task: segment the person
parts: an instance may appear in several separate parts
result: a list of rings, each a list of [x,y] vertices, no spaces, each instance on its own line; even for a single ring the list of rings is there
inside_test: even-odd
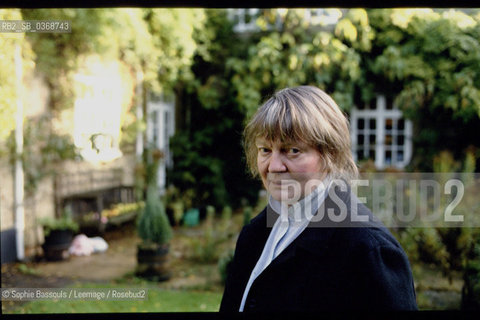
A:
[[[253,175],[260,177],[269,195],[269,202],[264,210],[243,227],[238,238],[233,258],[228,267],[225,288],[219,312],[258,311],[311,311],[380,310],[417,310],[413,278],[408,259],[400,245],[388,230],[351,191],[350,181],[358,176],[358,171],[351,155],[348,120],[330,96],[318,88],[311,86],[300,86],[279,91],[260,107],[244,129],[244,146],[247,163]]]

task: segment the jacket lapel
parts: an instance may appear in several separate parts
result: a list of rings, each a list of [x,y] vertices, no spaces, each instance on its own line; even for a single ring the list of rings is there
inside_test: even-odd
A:
[[[269,210],[264,209],[261,213],[251,220],[250,224],[246,225],[244,228],[244,238],[249,240],[247,246],[248,250],[240,259],[245,262],[243,263],[246,271],[250,274],[258,260],[259,259],[269,235],[272,229],[267,227],[267,211]]]
[[[329,241],[334,231],[332,228],[321,228],[309,225],[288,247],[275,258],[267,268],[274,268],[294,258],[303,251],[316,256],[318,258],[324,255],[328,251]]]
[[[293,258],[302,250],[319,257],[323,255],[327,252],[329,245],[329,241],[334,232],[335,228],[329,223],[328,219],[323,219],[319,222],[310,222],[305,229],[290,245],[286,247],[284,251],[276,258],[272,262],[267,268],[274,268],[278,265],[280,265]],[[319,209],[326,213],[328,208],[336,208],[330,195],[328,195]],[[348,205],[350,202],[349,196],[350,194],[349,190],[346,192],[337,192],[341,200]]]

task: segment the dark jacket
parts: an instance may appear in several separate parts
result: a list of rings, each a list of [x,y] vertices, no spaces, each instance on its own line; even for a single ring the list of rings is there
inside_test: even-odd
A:
[[[258,276],[251,286],[245,305],[244,311],[304,311],[323,310],[332,311],[357,310],[417,310],[413,279],[408,259],[400,245],[387,229],[380,223],[375,221],[371,211],[362,204],[351,200],[359,200],[349,192],[340,193],[340,198],[346,205],[349,218],[353,210],[358,210],[357,214],[369,216],[370,222],[354,225],[333,223],[326,218],[320,222],[312,223]],[[246,226],[242,230],[237,241],[234,257],[228,268],[228,274],[220,311],[238,311],[247,282],[260,256],[272,227],[267,227],[267,215],[274,219],[279,216],[266,208]],[[340,207],[328,196],[321,209],[333,208],[337,214]]]

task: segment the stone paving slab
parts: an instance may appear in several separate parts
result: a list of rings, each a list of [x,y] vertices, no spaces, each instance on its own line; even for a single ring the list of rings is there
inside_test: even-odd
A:
[[[100,253],[95,253],[89,256],[71,256],[68,260],[53,262],[39,262],[34,266],[40,275],[45,276],[65,277],[78,280],[99,281],[109,281],[123,276],[127,273],[134,271],[136,266],[136,246],[139,241],[134,235],[129,235],[122,239],[116,239],[111,241],[107,241],[109,247],[106,252]]]

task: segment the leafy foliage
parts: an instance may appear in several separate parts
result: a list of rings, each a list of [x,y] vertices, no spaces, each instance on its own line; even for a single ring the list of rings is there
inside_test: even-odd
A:
[[[158,151],[158,150],[145,149],[146,155],[146,168],[145,172],[146,194],[146,198],[145,205],[137,222],[137,228],[138,234],[146,244],[167,244],[173,236],[173,232],[170,223],[166,214],[165,206],[160,197],[158,190],[157,175],[159,163],[161,156]]]
[[[27,33],[27,39],[32,45],[33,50],[36,54],[36,63],[38,71],[45,75],[45,79],[50,90],[50,107],[54,110],[58,110],[72,106],[74,100],[73,73],[78,66],[81,56],[86,54],[105,51],[108,45],[102,46],[106,31],[104,25],[108,17],[106,11],[102,11],[91,9],[24,9],[22,12],[22,18],[29,20],[47,20],[52,19],[72,21],[72,33]]]
[[[280,88],[309,84],[315,85],[331,93],[341,108],[348,110],[353,104],[354,85],[360,76],[360,56],[353,48],[348,46],[326,30],[320,30],[315,26],[310,26],[307,30],[302,19],[304,12],[300,10],[287,10],[284,15],[281,9],[263,10],[257,20],[259,25],[268,25],[272,16],[280,16],[280,26],[273,31],[262,34],[258,40],[253,36],[246,51],[246,56],[231,57],[226,63],[228,68],[236,74],[232,77],[232,83],[235,88],[235,97],[242,110],[250,117],[264,99]]]
[[[236,207],[244,197],[254,202],[259,185],[254,181],[250,180],[244,168],[241,141],[242,124],[244,115],[233,98],[232,89],[229,84],[231,75],[225,65],[226,58],[241,54],[244,44],[240,41],[232,41],[236,36],[232,30],[232,25],[223,10],[206,10],[207,22],[203,33],[196,34],[197,51],[192,68],[194,80],[180,83],[177,87],[177,95],[180,112],[183,116],[177,124],[177,132],[170,142],[173,155],[174,168],[167,173],[168,183],[174,185],[183,193],[192,197],[192,206],[197,207],[210,204],[220,208],[228,204]]]
[[[13,56],[17,42],[21,45],[23,56],[23,66],[26,71],[35,65],[36,70],[45,80],[49,89],[48,115],[53,118],[57,116],[59,111],[73,106],[75,95],[73,75],[89,55],[99,55],[104,60],[117,59],[128,65],[133,73],[138,72],[143,73],[142,82],[148,92],[160,93],[168,91],[178,79],[191,79],[190,67],[196,47],[193,34],[202,28],[204,16],[202,9],[136,9],[116,8],[107,10],[103,9],[63,9],[44,9],[0,10],[0,19],[56,20],[69,20],[72,25],[72,33],[30,33],[12,36],[7,33],[0,35],[0,83],[0,152],[7,153],[3,148],[4,140],[13,129],[16,93],[16,88]],[[51,121],[42,121],[41,127],[29,126],[32,120],[28,120],[25,130],[25,151],[22,157],[29,192],[34,190],[41,179],[52,172],[49,163],[74,157],[73,148],[67,137],[54,134],[50,125]],[[141,124],[134,123],[128,126],[134,134]],[[15,147],[10,138],[10,149],[11,155]]]
[[[452,151],[455,157],[461,157],[468,145],[478,145],[479,137],[477,128],[479,123],[480,109],[480,80],[478,70],[480,64],[479,37],[480,24],[479,17],[452,10],[440,12],[429,9],[418,10],[396,9],[368,10],[369,26],[373,34],[372,49],[361,54],[365,57],[363,66],[365,83],[375,83],[371,88],[363,88],[361,96],[365,102],[376,92],[382,92],[395,99],[394,103],[404,111],[404,115],[414,121],[414,158],[410,167],[429,171],[433,169],[433,158],[439,149],[446,148]]]
[[[25,34],[21,33],[0,33],[0,124],[0,155],[6,153],[6,140],[11,131],[14,130],[15,122],[15,113],[17,109],[17,80],[15,68],[15,57],[16,45],[21,49],[21,61],[22,73],[24,74],[31,70],[34,66],[34,54],[29,43],[25,41]],[[0,9],[0,20],[17,20],[21,19],[21,12],[17,9]]]
[[[36,190],[40,181],[44,178],[55,174],[55,165],[61,161],[76,158],[78,155],[70,136],[55,133],[51,128],[51,117],[45,115],[27,119],[24,125],[23,140],[23,152],[21,156],[25,179],[25,190],[27,194],[33,194]],[[15,145],[14,136],[12,133],[7,141],[10,150],[11,158],[11,162],[15,161]]]
[[[155,185],[150,185],[147,191],[147,195],[145,207],[138,221],[138,234],[143,241],[147,243],[166,244],[171,240],[173,233],[163,204],[160,200],[157,189]]]
[[[28,37],[37,55],[36,61],[39,69],[45,76],[51,91],[51,105],[54,110],[72,106],[74,95],[72,76],[84,56],[91,54],[98,54],[105,58],[121,59],[134,70],[142,72],[144,84],[151,90],[159,92],[172,85],[173,81],[182,76],[188,77],[188,70],[195,47],[192,36],[196,28],[201,28],[203,21],[203,11],[190,9],[137,9],[115,8],[107,10],[103,9],[22,9],[23,19],[38,20],[56,19],[72,21],[72,33],[29,33]]]
[[[480,233],[478,229],[474,230],[468,253],[468,258],[466,262],[464,274],[464,282],[465,284],[462,291],[462,309],[467,310],[480,310]]]
[[[459,271],[463,273],[464,277],[476,277],[477,275],[471,267],[475,265],[477,257],[475,254],[477,245],[480,238],[480,229],[477,227],[452,228],[408,228],[403,230],[399,230],[396,234],[403,247],[411,260],[434,264],[438,266],[442,273],[451,280],[454,271]],[[434,166],[435,172],[463,172],[466,176],[470,175],[475,171],[475,167],[472,162],[473,153],[470,149],[462,162],[455,161],[451,153],[444,151],[440,152],[434,159]],[[476,192],[475,188],[468,188],[468,181],[466,178],[466,192],[464,201],[476,201]],[[474,212],[478,206],[475,202],[473,203],[466,203],[466,207]],[[470,286],[467,290],[474,290]],[[469,295],[474,293],[469,291]],[[472,224],[476,225],[477,221]],[[466,285],[471,285],[466,282]]]
[[[200,237],[191,239],[190,245],[191,243],[192,252],[191,256],[192,260],[202,263],[212,263],[216,262],[219,263],[220,256],[220,252],[222,252],[222,245],[234,236],[233,230],[235,227],[232,223],[232,212],[230,207],[225,207],[222,211],[220,221],[215,221],[215,210],[213,206],[207,206],[207,215],[204,224],[204,234]]]
[[[69,230],[76,233],[79,229],[78,223],[73,220],[72,214],[70,210],[65,209],[61,217],[57,218],[50,217],[46,217],[39,220],[40,225],[42,225],[44,231],[44,235],[47,236],[54,230]]]
[[[224,285],[226,281],[229,269],[230,263],[232,262],[234,254],[234,250],[230,249],[229,249],[219,258],[218,263],[218,270],[220,274],[221,283]]]
[[[51,231],[56,230],[70,230],[74,232],[78,231],[78,224],[74,221],[72,219],[64,218],[54,219],[56,218],[45,218],[42,220],[40,220],[40,224],[43,226],[44,230],[44,235],[47,236],[49,235]]]
[[[456,11],[445,11],[398,9],[347,9],[341,20],[331,29],[320,24],[304,22],[304,9],[264,9],[255,18],[260,31],[247,34],[233,33],[231,24],[220,10],[207,11],[207,22],[205,32],[197,36],[198,47],[192,70],[195,78],[182,84],[177,92],[185,119],[177,128],[179,133],[172,139],[175,167],[168,175],[171,183],[178,185],[183,192],[189,190],[195,192],[196,204],[212,203],[217,206],[246,197],[252,202],[260,186],[245,176],[240,141],[244,122],[253,114],[263,100],[277,90],[289,86],[312,84],[330,93],[342,109],[348,111],[354,105],[369,104],[379,92],[394,100],[407,117],[414,120],[414,156],[411,169],[433,170],[433,158],[440,148],[452,149],[455,157],[461,156],[470,145],[478,145],[480,138],[477,128],[479,123],[477,92],[480,85],[478,81],[479,51],[478,40],[479,18]],[[458,126],[464,128],[459,134]]]
[[[380,73],[390,81],[403,81],[403,86],[398,93],[397,104],[404,109],[413,112],[417,109],[427,107],[434,109],[452,109],[454,118],[458,117],[466,121],[480,115],[479,103],[480,99],[480,79],[476,71],[480,62],[478,51],[480,26],[478,20],[458,11],[449,11],[442,14],[431,11],[427,11],[422,14],[409,14],[404,10],[382,11],[384,15],[389,15],[394,23],[383,31],[384,37],[379,36],[380,43],[385,45],[383,52],[374,61],[374,72]],[[395,33],[400,41],[393,43],[386,43],[388,33]],[[408,23],[400,23],[401,18],[408,19]],[[378,19],[374,19],[372,23],[375,29],[375,24]]]

